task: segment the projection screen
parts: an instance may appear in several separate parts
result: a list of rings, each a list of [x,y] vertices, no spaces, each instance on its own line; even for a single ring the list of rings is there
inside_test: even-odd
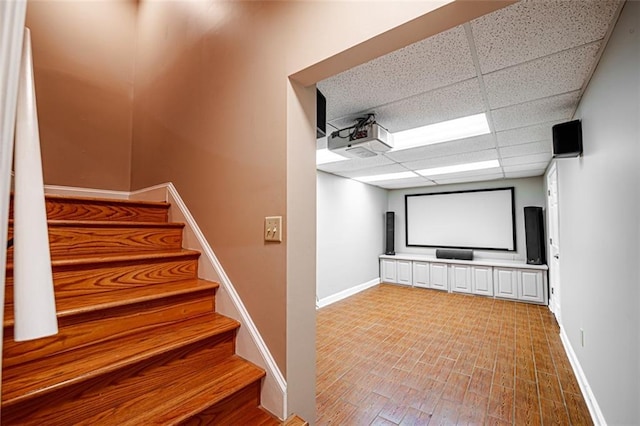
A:
[[[493,189],[405,195],[406,246],[478,249],[514,251],[516,246],[514,194],[514,187]]]

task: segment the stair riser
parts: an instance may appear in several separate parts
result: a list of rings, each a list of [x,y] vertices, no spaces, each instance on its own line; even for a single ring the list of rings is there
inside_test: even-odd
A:
[[[94,200],[61,200],[47,198],[45,203],[48,220],[96,220],[103,221],[107,220],[122,221],[155,222],[167,222],[168,214],[168,205],[155,205],[151,206],[137,205],[129,203],[117,204],[117,201],[109,202]],[[12,196],[10,207],[9,218],[13,218],[13,198]]]
[[[192,416],[188,419],[178,424],[182,426],[222,425],[238,425],[243,424],[242,420],[246,411],[254,409],[260,405],[260,382],[256,381],[230,397],[225,399],[201,412]]]
[[[107,254],[120,254],[135,251],[155,251],[180,249],[182,240],[182,227],[143,227],[139,228],[116,226],[95,227],[75,226],[61,226],[54,224],[49,224],[49,232],[50,252],[52,258],[66,258],[76,255]],[[13,247],[7,252],[8,262],[13,260]],[[13,230],[10,226],[9,233],[10,239],[13,235]]]
[[[19,364],[75,348],[132,334],[148,328],[177,321],[215,311],[215,301],[213,291],[207,290],[201,292],[110,309],[75,315],[71,317],[59,319],[59,334],[27,342],[13,342],[13,328],[5,328],[3,365],[6,367]]]
[[[89,293],[103,292],[154,284],[155,283],[177,281],[192,278],[197,278],[198,263],[197,256],[193,256],[189,259],[170,261],[157,260],[152,262],[120,264],[111,265],[102,267],[94,265],[82,265],[73,268],[65,267],[54,268],[53,273],[56,299],[78,296]],[[13,304],[13,275],[11,269],[6,280],[6,290],[5,299],[8,304]]]
[[[149,395],[154,391],[170,387],[174,381],[184,378],[185,374],[197,375],[199,371],[220,363],[235,352],[235,330],[162,354],[143,362],[60,390],[49,394],[12,405],[2,407],[2,424],[40,425],[67,425],[126,424],[118,419],[125,416],[130,406],[142,403],[150,404],[152,410],[162,404],[163,400],[149,400]],[[117,392],[94,393],[93,397],[85,396],[90,390],[118,385]],[[143,385],[127,386],[129,380],[136,377],[144,377]],[[174,367],[185,359],[189,359],[189,370]],[[106,410],[108,414],[99,414]]]

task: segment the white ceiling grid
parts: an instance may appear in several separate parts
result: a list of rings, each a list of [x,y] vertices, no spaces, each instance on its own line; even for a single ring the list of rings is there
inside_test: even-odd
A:
[[[623,3],[616,0],[547,1],[534,0],[520,2],[371,61],[318,83],[318,87],[327,99],[328,132],[350,126],[365,113],[374,112],[379,123],[390,131],[395,132],[483,112],[487,114],[492,134],[398,151],[367,159],[355,159],[319,165],[317,169],[347,177],[356,177],[498,159],[501,168],[422,178],[383,181],[371,183],[385,188],[398,188],[541,175],[551,159],[551,126],[572,118],[583,91],[594,69]]]

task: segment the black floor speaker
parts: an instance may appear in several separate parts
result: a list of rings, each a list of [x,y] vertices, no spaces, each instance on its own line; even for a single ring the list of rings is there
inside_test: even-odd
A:
[[[395,212],[386,212],[385,216],[386,228],[385,255],[395,255],[394,241],[395,235]]]
[[[543,209],[540,207],[535,207],[529,206],[524,208],[525,231],[526,245],[526,260],[527,264],[541,265],[546,263],[545,254],[545,241],[544,232]]]

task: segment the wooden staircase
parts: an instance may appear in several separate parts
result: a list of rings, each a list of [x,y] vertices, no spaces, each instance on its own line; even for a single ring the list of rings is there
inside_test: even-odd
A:
[[[235,355],[235,335],[240,323],[215,312],[215,294],[218,284],[197,278],[199,252],[181,248],[183,224],[167,222],[169,204],[162,203],[47,196],[46,201],[59,330],[57,335],[27,342],[13,342],[13,249],[8,252],[4,329],[1,424],[40,425],[280,425],[279,421],[260,408],[260,387],[265,371]]]

